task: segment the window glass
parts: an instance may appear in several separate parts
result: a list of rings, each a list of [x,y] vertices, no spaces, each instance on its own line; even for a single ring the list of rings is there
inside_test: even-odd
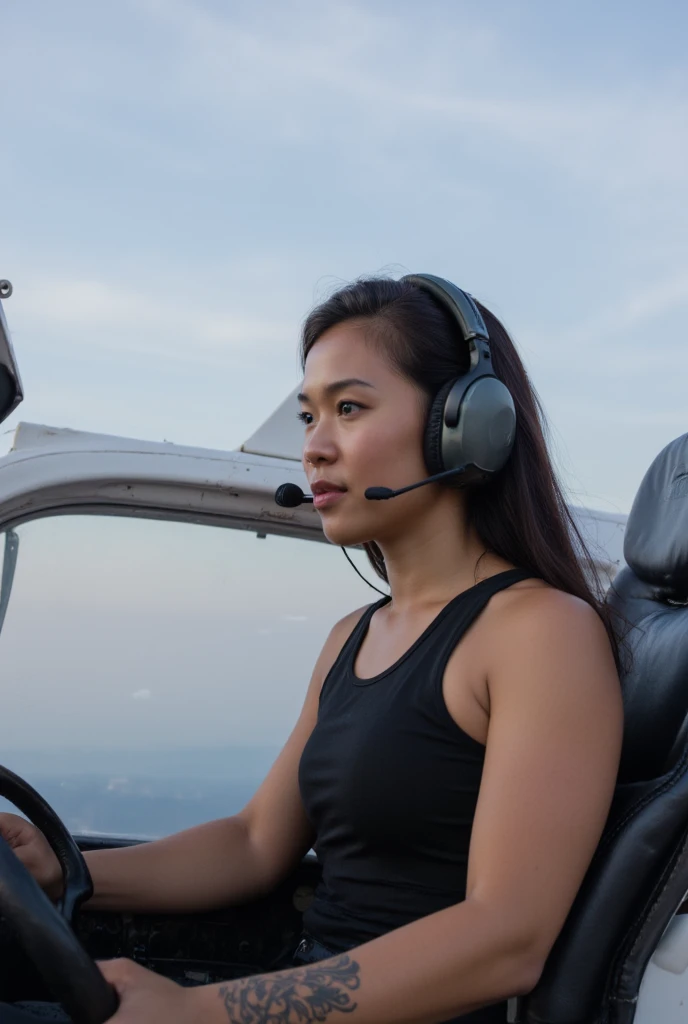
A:
[[[0,635],[0,747],[2,763],[23,775],[52,803],[72,831],[157,836],[239,810],[256,789],[298,716],[315,660],[330,628],[339,617],[377,597],[356,575],[339,549],[320,543],[184,523],[102,516],[64,516],[33,521],[18,527],[8,545],[17,557],[11,596],[5,586],[6,617]],[[361,551],[351,554],[370,580],[379,584]],[[0,556],[7,566],[5,536],[0,534]]]

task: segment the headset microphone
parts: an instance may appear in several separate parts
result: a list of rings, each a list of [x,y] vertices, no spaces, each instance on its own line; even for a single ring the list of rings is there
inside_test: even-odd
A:
[[[293,483],[286,483],[279,486],[275,492],[274,499],[279,506],[287,508],[293,508],[305,503],[313,503],[313,496],[304,494],[303,490],[297,485]]]
[[[431,483],[438,482],[450,477],[458,476],[465,471],[466,467],[460,467],[439,473],[412,484],[396,490],[385,487],[369,487],[364,493],[365,498],[369,500],[386,500]],[[275,503],[282,507],[289,508],[296,507],[304,503],[313,503],[313,495],[306,495],[298,485],[291,483],[286,483],[279,486],[274,495]]]
[[[385,487],[368,487],[364,493],[365,498],[369,500],[384,500],[392,498],[431,483],[442,481],[448,478],[460,475],[465,472],[467,467],[463,466],[438,473],[412,484],[396,490]]]

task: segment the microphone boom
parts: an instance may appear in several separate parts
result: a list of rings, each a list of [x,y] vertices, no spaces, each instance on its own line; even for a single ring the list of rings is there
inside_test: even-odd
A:
[[[464,472],[468,468],[465,466],[445,471],[426,478],[417,482],[396,490],[385,487],[368,487],[364,493],[365,498],[369,500],[384,500],[395,497],[428,484],[441,481],[447,478],[457,476]]]

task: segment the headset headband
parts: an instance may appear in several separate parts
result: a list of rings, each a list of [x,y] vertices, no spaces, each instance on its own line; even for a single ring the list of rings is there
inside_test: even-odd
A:
[[[488,332],[483,319],[472,297],[450,281],[431,274],[408,274],[402,280],[415,285],[432,296],[448,312],[452,315],[459,328],[462,338],[468,344],[470,359],[469,375],[479,368],[481,375],[493,374]]]

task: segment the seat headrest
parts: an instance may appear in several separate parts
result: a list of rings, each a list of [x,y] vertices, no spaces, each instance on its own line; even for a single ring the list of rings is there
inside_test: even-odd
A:
[[[688,600],[688,433],[672,442],[657,456],[644,477],[633,504],[626,526],[624,545],[625,560],[639,579],[658,589],[657,597],[682,603]]]

